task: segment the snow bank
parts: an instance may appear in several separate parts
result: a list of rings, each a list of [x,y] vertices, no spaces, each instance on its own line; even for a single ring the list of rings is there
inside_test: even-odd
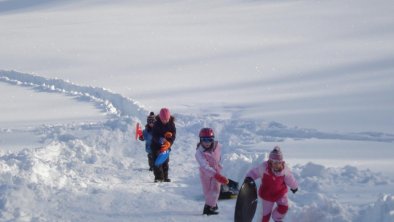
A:
[[[26,149],[17,153],[1,153],[0,160],[0,185],[0,215],[4,220],[16,219],[20,221],[83,221],[78,214],[75,218],[67,216],[63,218],[58,214],[70,207],[73,212],[79,203],[74,202],[77,198],[86,203],[95,197],[90,197],[89,193],[99,193],[104,189],[106,193],[116,184],[122,184],[126,186],[130,178],[130,169],[136,170],[143,167],[135,164],[128,158],[136,152],[125,145],[135,143],[127,133],[102,126],[102,129],[91,129],[76,128],[72,129],[57,127],[47,132],[45,139],[51,141],[48,145],[35,149]],[[93,209],[95,204],[106,204],[104,200],[100,200],[88,208]],[[86,136],[81,136],[81,131],[85,131]],[[138,155],[134,158],[140,158],[145,157]]]
[[[369,170],[360,170],[355,167],[351,166],[346,166],[342,168],[327,168],[324,166],[313,163],[309,163],[301,167],[298,165],[294,167],[295,172],[296,171],[300,181],[300,186],[307,188],[312,191],[323,191],[328,187],[332,187],[338,184],[351,186],[357,184],[365,184],[373,186],[380,185],[385,185],[389,183],[389,180],[382,175],[378,173],[372,172]]]
[[[140,205],[138,209],[148,208],[159,192],[162,199],[158,210],[160,217],[168,219],[165,215],[169,202],[179,198],[187,205],[199,205],[202,200],[194,157],[194,145],[184,141],[194,139],[192,133],[179,141],[174,151],[170,173],[175,181],[165,188],[166,194],[161,193],[163,188],[152,183],[152,175],[147,170],[146,158],[143,145],[131,138],[128,130],[122,130],[123,124],[112,123],[110,128],[104,124],[92,127],[80,126],[58,126],[40,130],[48,145],[35,149],[27,149],[17,153],[0,153],[0,214],[3,219],[23,221],[78,221],[95,220],[104,221],[108,220],[125,221],[137,213],[129,210],[131,206]],[[288,217],[288,221],[393,221],[394,196],[386,195],[366,207],[360,206],[360,212],[357,206],[339,201],[336,195],[345,192],[351,187],[365,187],[369,189],[374,187],[393,184],[391,180],[368,170],[360,170],[354,167],[330,168],[314,163],[293,166],[292,170],[300,185],[300,190],[296,195],[290,194],[291,208]],[[258,155],[244,151],[244,154],[228,153],[223,156],[224,173],[233,179],[241,182],[247,170],[267,158],[264,153]],[[136,221],[164,221],[166,220],[143,219],[143,215],[137,214]],[[228,221],[232,216],[228,216],[217,221]],[[150,201],[141,201],[142,196]],[[63,217],[58,212],[66,212]],[[180,127],[181,132],[186,129]]]
[[[376,202],[375,202],[371,204],[361,211],[359,216],[356,220],[361,222],[374,221],[386,222],[390,222],[394,221],[394,195],[383,194]]]

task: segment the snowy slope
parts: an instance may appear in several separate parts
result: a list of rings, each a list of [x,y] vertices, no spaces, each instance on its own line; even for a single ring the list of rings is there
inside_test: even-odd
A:
[[[392,116],[394,87],[393,64],[394,39],[393,16],[394,4],[389,0],[380,0],[373,4],[368,0],[327,1],[219,0],[182,1],[172,0],[165,1],[115,0],[108,2],[100,0],[61,1],[34,1],[35,5],[28,0],[7,0],[0,3],[0,69],[32,73],[49,78],[59,78],[83,85],[105,88],[140,102],[148,109],[158,110],[163,106],[168,106],[177,111],[197,114],[212,113],[219,115],[261,119],[281,122],[290,125],[330,131],[350,132],[355,131],[373,131],[394,133]]]
[[[391,143],[394,135],[388,134],[335,134],[303,129],[292,129],[278,123],[246,122],[231,120],[217,120],[213,117],[188,116],[175,113],[179,134],[171,159],[170,173],[173,183],[153,184],[153,176],[147,169],[147,163],[143,144],[134,140],[132,134],[135,123],[144,117],[144,110],[131,100],[99,88],[79,86],[59,79],[55,80],[27,74],[2,71],[0,75],[0,80],[18,86],[39,88],[44,93],[61,93],[67,96],[82,96],[91,98],[87,102],[101,104],[97,107],[108,107],[109,120],[92,124],[69,124],[37,127],[33,131],[42,138],[44,146],[33,149],[25,149],[16,153],[2,153],[0,161],[1,171],[1,216],[3,220],[30,221],[213,221],[231,221],[233,216],[234,200],[220,202],[221,215],[209,218],[200,215],[203,202],[197,168],[194,158],[196,135],[199,129],[208,123],[217,130],[220,139],[226,148],[223,155],[224,174],[241,182],[247,169],[263,160],[270,147],[256,144],[263,142],[275,141],[280,144],[284,139],[330,138],[336,140],[349,140],[382,141]],[[390,193],[394,181],[381,174],[368,170],[362,170],[353,166],[329,167],[313,162],[295,165],[289,162],[300,184],[300,192],[295,195],[290,195],[292,206],[288,216],[290,221],[393,221],[394,198]],[[249,140],[249,144],[241,143]]]

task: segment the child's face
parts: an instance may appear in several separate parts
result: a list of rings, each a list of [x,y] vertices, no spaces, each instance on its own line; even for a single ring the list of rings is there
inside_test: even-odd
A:
[[[208,148],[211,146],[211,142],[202,142],[202,146],[207,149]]]
[[[201,143],[203,147],[207,149],[207,148],[211,148],[210,147],[213,142],[213,138],[200,138]]]
[[[163,125],[166,125],[169,121],[169,119],[164,119],[160,118],[161,121]]]
[[[282,171],[283,169],[283,161],[271,161],[271,164],[273,171],[278,172]]]
[[[147,122],[150,127],[153,127],[154,125],[154,123],[155,121],[151,119],[150,118]]]

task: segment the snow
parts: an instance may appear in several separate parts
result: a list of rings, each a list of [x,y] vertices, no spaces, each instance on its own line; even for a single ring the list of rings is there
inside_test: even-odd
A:
[[[261,162],[275,145],[281,146],[287,163],[300,184],[299,193],[289,193],[290,208],[285,221],[361,221],[394,221],[393,167],[394,113],[393,13],[394,5],[390,0],[368,1],[268,1],[221,1],[131,1],[115,0],[108,2],[96,0],[70,1],[52,1],[2,0],[0,4],[0,189],[0,221],[233,221],[235,200],[219,201],[219,216],[201,216],[204,203],[194,154],[199,129],[208,126],[215,130],[217,139],[223,144],[222,155],[225,175],[241,183],[248,169]],[[153,183],[153,175],[148,170],[144,144],[133,137],[135,123],[144,123],[149,110],[157,112],[164,106],[169,107],[176,119],[177,137],[170,159],[170,183]],[[253,221],[259,221],[259,209]]]

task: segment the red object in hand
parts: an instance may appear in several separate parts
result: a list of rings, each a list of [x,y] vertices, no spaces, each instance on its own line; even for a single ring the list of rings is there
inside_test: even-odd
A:
[[[137,123],[136,128],[135,137],[136,141],[140,136],[143,136],[143,132],[141,127],[139,123]]]
[[[214,176],[214,177],[219,183],[224,184],[228,184],[229,182],[229,180],[224,176],[218,173],[217,172]]]
[[[164,152],[169,149],[171,145],[170,142],[166,141],[165,141],[161,147],[160,152]]]

